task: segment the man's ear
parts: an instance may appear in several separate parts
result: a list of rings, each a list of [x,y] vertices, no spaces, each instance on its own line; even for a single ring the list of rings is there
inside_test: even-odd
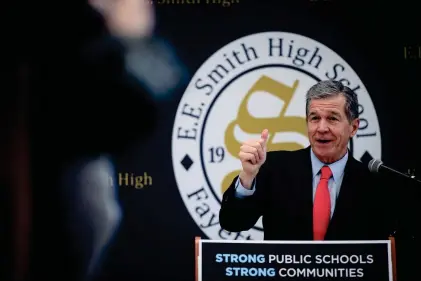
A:
[[[350,126],[352,127],[351,132],[351,136],[349,137],[354,137],[357,132],[359,128],[360,120],[359,118],[355,118],[351,123]]]

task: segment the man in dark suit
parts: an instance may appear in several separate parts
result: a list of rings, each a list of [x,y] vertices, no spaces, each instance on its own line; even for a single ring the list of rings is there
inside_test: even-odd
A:
[[[336,81],[322,81],[311,87],[306,96],[306,114],[310,147],[296,151],[278,151],[266,152],[266,145],[269,131],[263,130],[260,140],[249,140],[241,146],[239,155],[242,165],[242,171],[224,194],[220,214],[220,224],[224,229],[234,232],[245,231],[253,227],[259,218],[263,215],[264,239],[269,240],[354,240],[385,239],[395,230],[395,217],[388,209],[393,193],[375,175],[370,173],[366,166],[352,157],[348,150],[348,142],[356,133],[359,127],[357,95],[349,88]]]

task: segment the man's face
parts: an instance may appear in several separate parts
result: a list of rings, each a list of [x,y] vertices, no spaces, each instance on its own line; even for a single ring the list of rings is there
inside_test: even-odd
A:
[[[330,163],[335,162],[344,156],[347,150],[349,139],[355,135],[359,126],[359,119],[357,118],[350,123],[345,112],[345,97],[341,95],[339,95],[326,99],[317,99],[310,102],[309,110],[307,118],[308,132],[310,143],[315,154],[323,163]]]

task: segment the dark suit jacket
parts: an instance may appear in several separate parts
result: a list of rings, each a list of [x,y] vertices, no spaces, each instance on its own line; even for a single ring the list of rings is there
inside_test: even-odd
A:
[[[266,162],[261,168],[256,179],[256,191],[252,196],[241,199],[235,198],[235,186],[236,178],[223,196],[223,200],[220,212],[220,226],[228,231],[237,232],[244,231],[253,227],[258,219],[263,215],[264,240],[313,240],[312,227],[313,223],[312,214],[313,201],[312,192],[312,169],[310,155],[310,146],[308,148],[296,151],[277,151],[268,153]],[[343,180],[333,216],[326,235],[326,240],[357,240],[386,239],[396,228],[396,214],[391,206],[393,196],[392,190],[380,180],[377,175],[370,173],[367,167],[350,156],[345,167]]]

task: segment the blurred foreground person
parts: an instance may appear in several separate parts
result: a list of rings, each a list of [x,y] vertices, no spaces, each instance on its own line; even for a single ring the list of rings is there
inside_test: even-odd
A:
[[[116,186],[109,185],[114,181],[115,173],[112,156],[124,151],[129,144],[151,133],[155,125],[156,108],[148,90],[127,70],[126,57],[131,51],[125,41],[138,40],[151,35],[154,23],[152,6],[145,1],[121,0],[112,2],[116,4],[111,10],[108,1],[97,1],[90,3],[79,1],[54,5],[56,13],[48,13],[43,20],[49,24],[35,22],[39,44],[31,50],[31,129],[35,224],[32,253],[31,278],[78,280],[86,279],[94,274],[102,254],[107,247],[121,220],[122,212],[118,202]]]
[[[82,155],[65,168],[61,184],[65,190],[62,200],[64,204],[66,214],[67,228],[71,236],[70,240],[75,242],[73,247],[79,248],[80,254],[76,254],[75,258],[81,266],[80,275],[89,278],[95,274],[102,257],[115,233],[122,218],[122,210],[117,198],[118,192],[118,186],[112,184],[117,182],[115,168],[111,157],[104,153],[110,151],[106,148],[93,155]],[[126,70],[125,57],[133,51],[125,42],[132,40],[141,40],[152,35],[154,21],[153,6],[149,5],[144,1],[132,0],[113,1],[114,5],[107,0],[91,0],[90,5],[102,15],[110,33],[108,40],[115,40],[115,44],[126,47],[121,58]],[[85,59],[88,61],[104,50],[102,45],[109,43],[98,41],[94,47],[86,53]],[[119,132],[118,127],[120,122],[118,121],[115,132],[125,138],[125,133]],[[124,73],[124,69],[120,75],[127,75],[127,79],[132,78],[130,73]],[[114,93],[115,97],[123,93],[121,88]],[[139,100],[137,105],[140,109],[146,105]],[[98,62],[105,63],[108,57],[99,58]],[[131,123],[135,120],[120,120],[124,122]],[[135,126],[127,129],[136,130]],[[128,117],[137,119],[134,115]],[[107,81],[100,81],[106,85]],[[125,81],[127,88],[129,81]],[[107,126],[112,125],[112,120]],[[101,106],[100,100],[97,106]],[[116,116],[116,121],[120,118]],[[110,128],[110,132],[115,131]],[[136,85],[135,81],[131,82]],[[139,123],[139,127],[143,124]]]

